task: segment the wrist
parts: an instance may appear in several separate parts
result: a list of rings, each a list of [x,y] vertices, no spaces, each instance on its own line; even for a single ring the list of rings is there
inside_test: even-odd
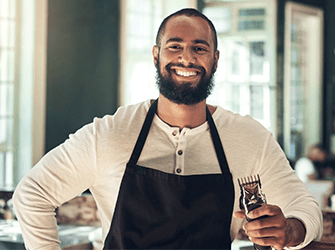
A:
[[[300,220],[293,218],[287,218],[286,221],[285,235],[287,240],[286,247],[296,246],[300,244],[304,241],[306,233],[306,229],[304,225]]]

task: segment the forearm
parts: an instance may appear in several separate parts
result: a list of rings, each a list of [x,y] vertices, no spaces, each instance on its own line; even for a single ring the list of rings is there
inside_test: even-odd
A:
[[[276,150],[275,147],[268,146],[266,151],[264,154],[267,156],[274,156],[264,159],[264,164],[266,167],[266,173],[262,177],[262,191],[266,194],[268,204],[276,204],[281,208],[285,217],[291,220],[287,219],[289,228],[298,228],[298,232],[302,234],[293,236],[291,232],[289,241],[286,241],[289,246],[296,250],[293,246],[295,245],[301,248],[305,246],[314,240],[320,239],[322,235],[322,213],[315,199],[308,191],[306,187],[296,175],[292,168],[288,165],[284,155]],[[291,223],[289,222],[300,222],[298,223]],[[303,244],[298,244],[298,242]]]
[[[23,180],[16,189],[13,197],[14,207],[20,226],[24,240],[25,246],[28,249],[60,249],[58,235],[57,225],[55,215],[55,207],[32,186],[27,184],[25,179]]]
[[[286,220],[286,226],[285,233],[287,241],[286,245],[287,247],[291,247],[296,246],[300,244],[304,241],[306,235],[306,231],[305,227],[301,221],[297,219],[293,218],[289,218],[287,219]]]

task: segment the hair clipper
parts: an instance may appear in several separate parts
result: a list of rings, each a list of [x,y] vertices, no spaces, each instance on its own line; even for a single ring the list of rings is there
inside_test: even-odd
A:
[[[244,209],[245,211],[247,221],[253,221],[248,217],[248,213],[253,210],[259,207],[263,204],[266,204],[266,200],[265,196],[262,192],[261,188],[261,184],[259,175],[255,176],[250,176],[239,179],[238,178],[238,182],[240,186],[241,191],[240,202],[240,209]],[[267,250],[271,249],[271,246],[262,246],[254,244],[254,248],[257,250]]]

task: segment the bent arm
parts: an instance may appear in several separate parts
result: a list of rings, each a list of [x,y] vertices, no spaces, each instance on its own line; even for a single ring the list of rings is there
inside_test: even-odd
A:
[[[36,183],[30,175],[21,180],[14,193],[13,198],[15,212],[18,219],[24,240],[25,246],[28,249],[60,249],[60,242],[58,238],[57,222],[55,216],[55,209],[58,206],[49,200],[48,195],[44,193],[43,188]]]
[[[302,234],[295,234],[294,237],[298,237],[299,241],[303,238],[303,241],[296,245],[296,243],[293,239],[293,235],[288,246],[292,249],[299,249],[305,246],[314,240],[321,238],[322,234],[322,213],[320,208],[312,195],[308,191],[306,187],[292,169],[287,160],[285,155],[273,137],[269,137],[267,142],[264,146],[263,156],[260,164],[263,168],[259,169],[262,179],[262,188],[267,197],[268,204],[276,205],[280,207],[285,218],[288,223],[288,229],[293,233],[298,232]]]
[[[39,163],[21,180],[16,189],[13,196],[14,207],[21,229],[26,248],[29,249],[60,249],[60,241],[59,243],[55,209],[60,206],[65,202],[80,194],[90,187],[95,179],[95,151],[94,136],[91,130],[91,126],[87,126],[78,131],[62,144],[51,151],[41,159]]]

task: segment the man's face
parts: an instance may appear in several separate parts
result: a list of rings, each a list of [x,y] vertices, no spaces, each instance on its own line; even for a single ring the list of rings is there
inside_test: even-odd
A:
[[[161,45],[159,49],[156,45],[153,49],[154,60],[157,70],[157,82],[161,94],[172,101],[179,104],[185,104],[190,105],[195,104],[207,98],[210,93],[213,86],[212,79],[217,66],[217,62],[219,57],[219,52],[214,50],[214,42],[211,34],[211,30],[208,24],[204,19],[197,17],[178,16],[172,18],[166,23],[165,32],[161,40]]]

